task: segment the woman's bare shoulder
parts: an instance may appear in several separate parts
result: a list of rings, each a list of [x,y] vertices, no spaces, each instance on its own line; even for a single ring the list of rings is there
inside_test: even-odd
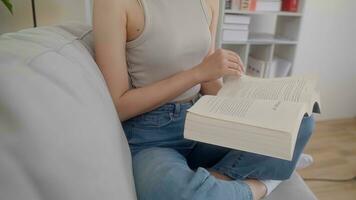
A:
[[[213,13],[219,12],[219,0],[204,0],[206,1],[208,5],[211,9]]]

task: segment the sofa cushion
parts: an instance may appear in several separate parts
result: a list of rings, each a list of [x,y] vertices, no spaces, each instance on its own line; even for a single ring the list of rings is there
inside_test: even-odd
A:
[[[79,23],[66,23],[68,24],[58,25],[56,26],[70,33],[75,36],[78,40],[88,51],[91,55],[93,58],[95,53],[94,47],[93,34],[92,27]]]
[[[113,200],[123,199],[128,200],[136,199],[132,174],[131,159],[127,142],[105,82],[91,55],[93,51],[88,51],[91,47],[84,44],[86,40],[91,40],[84,35],[90,31],[90,27],[82,25],[77,27],[75,35],[60,27],[47,27],[25,30],[0,36],[0,199],[15,200],[49,199],[54,200],[60,199]]]

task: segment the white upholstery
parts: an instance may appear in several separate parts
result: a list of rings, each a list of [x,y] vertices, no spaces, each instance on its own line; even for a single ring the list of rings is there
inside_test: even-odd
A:
[[[90,27],[78,24],[72,24],[63,26],[30,29],[0,36],[0,200],[11,200],[92,200],[136,200],[132,174],[131,159],[127,143],[112,101],[102,76],[92,57],[94,53]],[[268,199],[280,200],[284,199],[295,200],[300,199],[311,200],[316,198],[296,173],[292,178],[281,185]]]
[[[0,200],[31,200],[35,199],[54,200],[64,199],[69,200],[98,200],[102,199],[109,200],[132,200],[136,199],[132,174],[131,159],[126,139],[110,96],[100,71],[91,56],[82,44],[79,37],[57,27],[47,27],[43,28],[24,30],[20,32],[3,35],[0,39],[0,187]],[[83,35],[90,27],[77,26],[77,35]]]
[[[285,181],[276,188],[265,200],[315,200],[317,199],[310,189],[308,187],[300,176],[296,173],[294,173],[290,179]]]

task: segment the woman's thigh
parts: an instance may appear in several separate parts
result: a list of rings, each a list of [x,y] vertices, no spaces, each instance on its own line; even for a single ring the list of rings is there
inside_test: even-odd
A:
[[[197,143],[193,149],[188,156],[186,156],[188,164],[192,169],[196,169],[200,167],[202,167],[208,169],[212,167],[218,163],[221,159],[225,157],[225,155],[231,151],[231,149],[219,146],[203,143]]]
[[[131,151],[133,155],[142,150],[149,148],[157,147],[172,148],[176,150],[185,155],[189,153],[195,145],[195,142],[183,139],[183,135],[186,110],[192,105],[187,103],[185,104],[179,104],[169,103],[158,108],[152,111],[138,116],[124,122],[123,121],[123,126]]]

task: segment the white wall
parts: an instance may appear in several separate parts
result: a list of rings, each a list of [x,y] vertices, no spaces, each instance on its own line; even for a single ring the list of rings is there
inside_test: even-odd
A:
[[[356,0],[307,0],[305,10],[305,14],[303,22],[299,45],[297,53],[294,74],[303,74],[313,72],[320,74],[320,84],[322,103],[322,114],[320,119],[330,119],[352,117],[356,117],[356,20]]]
[[[29,28],[33,26],[32,16],[31,5],[31,1],[29,0],[23,1],[25,0],[12,0],[14,8],[14,15],[11,15],[10,13],[1,2],[0,5],[0,33],[11,32],[26,28]]]
[[[85,9],[85,0],[36,0],[37,4],[38,22],[39,26],[49,25],[53,24],[57,24],[70,21],[79,21],[84,23],[86,22]]]
[[[85,23],[87,21],[87,17],[85,14],[86,9],[85,4],[86,0],[36,0],[37,22],[38,26],[43,26],[62,23],[70,21],[77,21]],[[29,0],[12,0],[14,8],[14,15],[12,16],[5,8],[1,2],[0,7],[0,33],[11,32],[17,31],[25,28],[29,28],[33,26],[32,16],[31,1]]]

